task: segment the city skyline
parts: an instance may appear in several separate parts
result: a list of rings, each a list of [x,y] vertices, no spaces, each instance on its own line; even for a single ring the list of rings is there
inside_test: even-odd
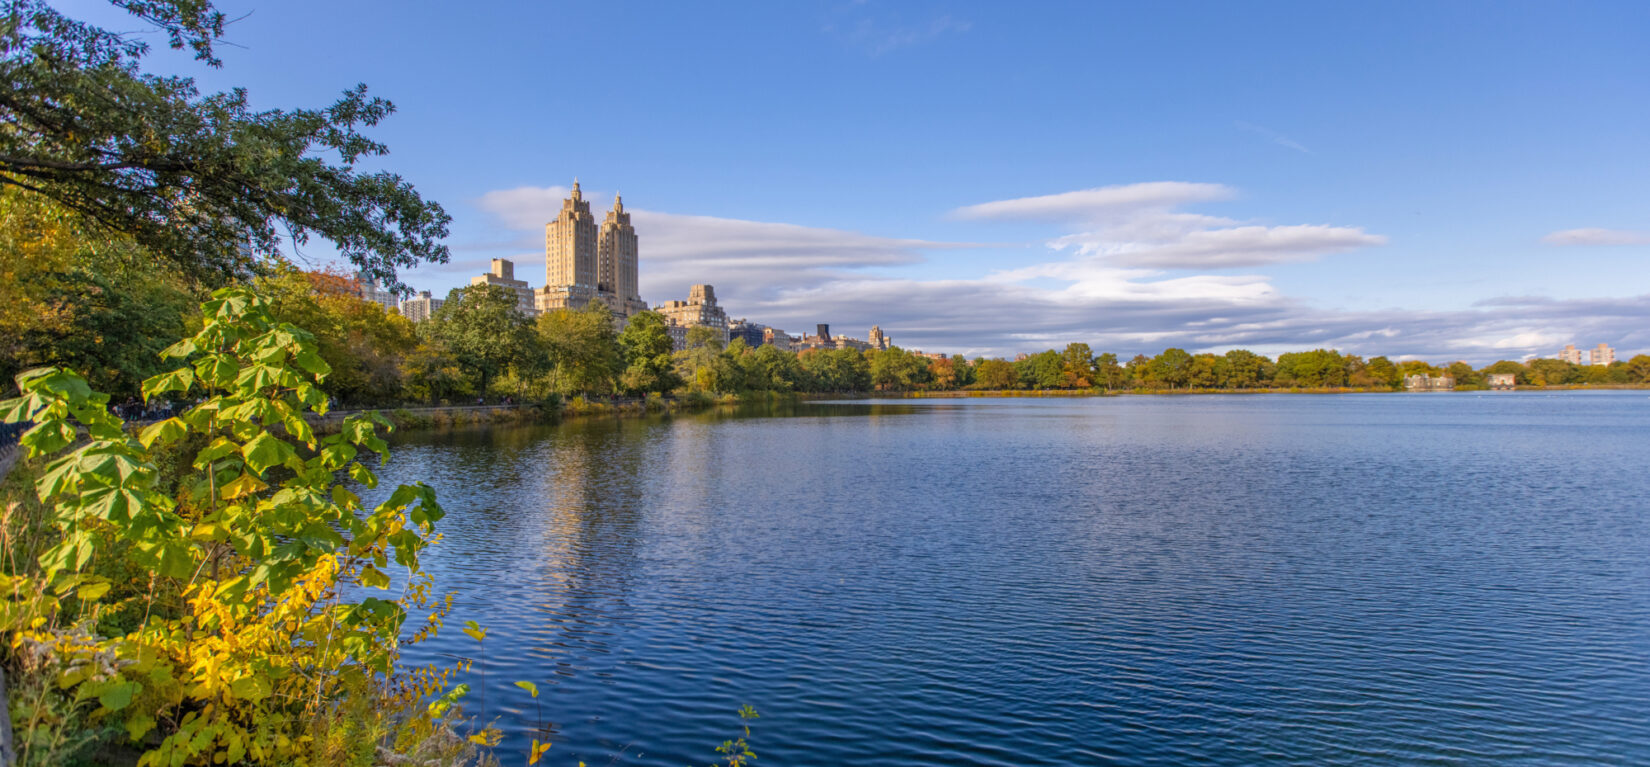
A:
[[[224,71],[202,71],[174,56],[156,62],[199,77],[208,90],[243,85],[272,103],[321,103],[359,78],[400,108],[375,134],[391,146],[390,165],[453,213],[451,264],[409,270],[402,279],[439,295],[505,257],[531,275],[542,266],[542,228],[577,175],[595,205],[624,188],[643,239],[640,293],[656,301],[710,282],[734,314],[780,327],[883,325],[913,347],[1002,357],[1076,341],[1123,352],[1244,347],[1267,353],[1323,346],[1356,353],[1487,362],[1606,342],[1627,357],[1650,348],[1644,262],[1650,231],[1641,169],[1650,153],[1631,127],[1647,122],[1646,62],[1635,46],[1650,26],[1640,5],[1455,4],[1403,12],[1303,4],[1150,7],[833,4],[705,8],[494,7],[456,18],[433,9],[372,4],[324,9],[339,27],[369,31],[344,49],[308,32],[321,6],[298,2],[258,10],[258,24],[231,27]],[[391,41],[429,35],[476,55],[414,55]],[[473,145],[457,162],[454,141]]]

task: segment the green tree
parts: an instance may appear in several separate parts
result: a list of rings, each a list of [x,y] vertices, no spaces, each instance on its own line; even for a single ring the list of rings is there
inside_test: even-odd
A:
[[[603,301],[592,301],[582,310],[559,309],[540,314],[536,321],[535,329],[545,354],[553,390],[560,394],[589,393],[606,394],[613,391],[616,380],[624,370],[625,362],[610,308]]]
[[[1379,356],[1370,359],[1365,366],[1364,372],[1373,382],[1373,386],[1384,386],[1388,388],[1397,389],[1402,387],[1402,376],[1397,366],[1391,360],[1384,356]]]
[[[876,390],[891,391],[908,391],[921,388],[931,381],[929,367],[926,360],[898,347],[892,347],[885,350],[872,350],[865,353],[872,385]]]
[[[1243,349],[1233,349],[1222,356],[1224,360],[1222,386],[1226,388],[1240,389],[1265,387],[1271,384],[1273,376],[1271,361],[1265,357]]]
[[[800,389],[806,376],[795,354],[785,352],[767,343],[742,356],[742,362],[745,372],[743,378],[752,389],[783,392]]]
[[[136,395],[142,380],[162,370],[159,353],[169,339],[183,335],[185,315],[195,303],[192,286],[159,266],[126,236],[108,236],[78,214],[26,190],[0,185],[0,379],[9,383],[21,370],[56,365],[82,371],[92,386],[123,398]]]
[[[954,373],[954,388],[962,388],[972,385],[975,381],[976,364],[971,364],[962,354],[954,354],[950,360],[952,369]]]
[[[811,390],[822,392],[847,392],[868,391],[871,386],[869,364],[864,355],[851,349],[806,350],[798,356],[798,361],[810,377]]]
[[[1317,349],[1313,351],[1281,354],[1277,359],[1274,379],[1280,385],[1308,387],[1340,387],[1346,385],[1346,360],[1335,350]]]
[[[399,314],[386,311],[379,303],[362,300],[354,289],[354,280],[339,274],[305,272],[281,264],[255,282],[257,292],[271,303],[271,310],[279,320],[310,329],[322,356],[331,369],[328,391],[341,401],[359,404],[392,404],[405,397],[404,359],[419,344],[414,324]]]
[[[626,366],[620,380],[621,389],[634,394],[661,393],[668,392],[682,385],[682,381],[672,367],[672,342],[666,329],[663,317],[656,312],[644,311],[630,317],[618,340]]]
[[[202,96],[191,79],[145,74],[140,67],[150,48],[141,39],[67,17],[43,0],[10,0],[0,28],[0,185],[31,191],[76,212],[107,231],[124,233],[155,257],[167,259],[185,273],[213,281],[247,273],[259,255],[278,260],[283,233],[297,245],[319,235],[372,278],[396,285],[396,269],[428,261],[445,262],[448,216],[437,204],[423,200],[406,181],[388,171],[363,171],[356,166],[387,154],[387,148],[362,133],[395,111],[393,105],[357,86],[328,108],[254,111],[244,90]],[[113,0],[113,4],[160,30],[172,48],[189,49],[199,59],[216,66],[213,49],[226,21],[208,0]]]
[[[1121,389],[1126,387],[1128,379],[1127,371],[1118,363],[1118,358],[1116,354],[1107,352],[1097,356],[1094,365],[1097,381],[1108,390]]]
[[[401,361],[401,371],[405,386],[404,393],[406,397],[432,404],[441,403],[453,398],[473,393],[468,380],[458,362],[438,341],[426,340],[419,342]]]
[[[1422,360],[1412,359],[1398,362],[1398,368],[1402,376],[1406,378],[1413,375],[1427,375],[1434,376],[1442,374],[1442,369]]]
[[[1193,358],[1187,351],[1177,348],[1169,348],[1152,360],[1148,369],[1148,380],[1159,386],[1166,386],[1171,389],[1186,387],[1190,380]]]
[[[1043,390],[1060,388],[1065,382],[1064,369],[1065,361],[1061,354],[1053,350],[1046,350],[1017,361],[1013,363],[1019,380],[1019,388]]]
[[[494,379],[512,365],[533,364],[532,355],[543,353],[529,322],[519,309],[518,297],[512,290],[496,285],[473,285],[451,291],[441,308],[419,328],[425,336],[442,344],[474,382],[474,391],[484,395]]]
[[[1457,387],[1464,388],[1480,386],[1484,384],[1484,379],[1471,365],[1463,361],[1456,361],[1447,367],[1447,372],[1455,381]]]
[[[1626,363],[1630,381],[1638,383],[1650,383],[1650,355],[1640,354],[1629,359]]]
[[[980,361],[976,367],[976,380],[975,387],[984,390],[1012,390],[1021,388],[1021,378],[1014,364],[1000,359],[989,359]]]
[[[1129,386],[1137,388],[1143,388],[1153,385],[1150,373],[1152,359],[1143,354],[1137,354],[1124,367]]]

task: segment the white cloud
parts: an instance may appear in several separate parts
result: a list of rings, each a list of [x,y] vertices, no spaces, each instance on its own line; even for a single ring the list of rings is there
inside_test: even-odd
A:
[[[967,219],[1006,219],[1058,221],[1107,221],[1142,211],[1163,211],[1189,203],[1229,199],[1236,195],[1231,188],[1218,184],[1179,182],[1147,182],[1143,183],[1092,188],[1055,194],[990,202],[963,207],[953,212],[955,216]]]
[[[1384,244],[1386,237],[1366,233],[1361,228],[1318,225],[1261,226],[1209,215],[1181,212],[1176,209],[1190,203],[1226,200],[1236,195],[1231,188],[1218,184],[1177,182],[1154,182],[1103,187],[1050,195],[1004,200],[968,206],[952,212],[964,219],[1008,219],[1049,221],[1080,229],[1047,242],[1055,250],[1070,250],[1111,266],[1163,269],[1224,269],[1313,260],[1324,255]]]
[[[730,313],[797,333],[826,321],[838,332],[861,337],[876,323],[906,347],[993,357],[1081,342],[1126,356],[1176,346],[1196,352],[1248,348],[1267,353],[1331,346],[1350,353],[1486,363],[1495,359],[1551,355],[1565,338],[1605,341],[1627,352],[1650,347],[1650,296],[1617,300],[1557,301],[1536,297],[1508,297],[1460,311],[1349,312],[1316,307],[1283,295],[1265,275],[1164,273],[1164,264],[1228,267],[1299,260],[1385,241],[1355,228],[1306,225],[1267,227],[1173,209],[1181,204],[1230,198],[1232,191],[1221,185],[1168,182],[1089,190],[964,208],[957,215],[973,219],[1025,218],[1080,223],[1085,232],[1055,239],[1049,259],[971,279],[912,279],[892,272],[968,244],[882,236],[843,230],[632,209],[641,242],[643,295],[655,303],[684,296],[690,283],[711,283]],[[566,188],[524,187],[485,194],[479,203],[518,239],[481,248],[515,255],[518,273],[536,284],[542,269],[542,226],[558,212]],[[470,274],[483,271],[485,259],[456,265]],[[610,198],[603,194],[591,207],[599,211]]]
[[[969,246],[965,243],[946,243],[878,236],[843,230],[705,216],[682,215],[629,207],[642,244],[641,286],[644,297],[656,302],[685,296],[689,285],[708,282],[717,286],[719,296],[756,300],[790,287],[811,285],[851,276],[859,270],[914,264],[925,260],[924,251]],[[542,233],[545,223],[554,219],[569,191],[566,187],[524,187],[488,192],[477,203],[511,229],[532,231],[532,235],[511,244],[517,247],[537,246],[540,251],[517,262],[518,273],[524,273],[524,265],[542,267]],[[612,203],[605,194],[591,203],[597,216]]]
[[[1629,230],[1618,230],[1598,228],[1579,228],[1552,232],[1541,239],[1545,243],[1555,245],[1590,245],[1609,246],[1650,244],[1650,232]]]
[[[1119,265],[1171,269],[1218,269],[1314,260],[1320,256],[1386,243],[1386,237],[1366,233],[1360,228],[1301,225],[1270,227],[1248,226],[1186,231],[1175,237],[1152,239],[1123,239],[1114,231],[1088,232],[1060,237],[1050,243],[1057,248],[1074,248],[1081,254],[1106,256],[1108,261]]]

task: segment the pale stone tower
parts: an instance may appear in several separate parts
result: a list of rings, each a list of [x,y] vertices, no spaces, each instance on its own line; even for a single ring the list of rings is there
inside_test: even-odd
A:
[[[621,304],[640,302],[638,279],[638,239],[631,222],[631,215],[624,210],[621,197],[616,195],[613,207],[607,214],[598,234],[598,290],[613,293]]]
[[[546,286],[575,286],[591,289],[596,289],[600,282],[598,262],[597,225],[587,201],[583,199],[579,184],[575,178],[570,198],[564,200],[563,207],[557,218],[546,225]],[[631,246],[634,254],[634,237],[632,233]]]

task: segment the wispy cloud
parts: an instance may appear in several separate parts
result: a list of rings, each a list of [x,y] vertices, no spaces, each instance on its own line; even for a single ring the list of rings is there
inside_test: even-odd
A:
[[[1642,231],[1595,228],[1579,228],[1553,232],[1543,237],[1542,242],[1553,245],[1582,245],[1605,246],[1638,245],[1650,244],[1650,232]]]
[[[1387,238],[1357,228],[1322,225],[1260,226],[1225,218],[1178,211],[1182,205],[1234,198],[1235,190],[1220,184],[1177,182],[1149,182],[982,203],[958,209],[953,215],[973,219],[1018,219],[1061,223],[1078,230],[1047,241],[1051,248],[1070,251],[1092,260],[1049,265],[1047,276],[1069,275],[1086,267],[1139,267],[1161,269],[1224,269],[1313,260],[1324,255],[1384,244]]]
[[[755,300],[775,295],[787,287],[813,284],[849,277],[861,270],[909,265],[924,261],[926,252],[972,246],[968,243],[952,243],[877,236],[852,231],[778,223],[668,213],[633,207],[629,208],[643,244],[642,294],[655,302],[685,295],[689,284],[708,282],[716,284],[720,295]],[[482,196],[477,204],[507,227],[525,234],[508,245],[536,251],[519,257],[518,265],[543,267],[542,233],[545,223],[555,218],[569,189],[555,186],[494,190]],[[610,204],[604,194],[592,207],[598,211]]]
[[[1258,135],[1277,145],[1282,146],[1306,154],[1313,154],[1312,150],[1291,138],[1267,127],[1243,121],[1236,121],[1233,126],[1240,130]]]
[[[981,203],[957,209],[952,213],[957,217],[967,219],[1005,219],[1059,221],[1101,221],[1144,210],[1164,210],[1191,203],[1227,199],[1235,196],[1235,191],[1221,184],[1177,182],[1148,182],[1086,189],[1054,194]]]
[[[872,58],[876,58],[903,48],[913,47],[933,41],[949,34],[960,34],[971,30],[972,22],[944,14],[913,22],[889,21],[873,17],[863,3],[857,3],[850,7],[851,12],[859,17],[833,22],[823,27],[826,33],[836,37],[852,48]]]
[[[1087,242],[1056,243],[1047,260],[974,278],[927,279],[898,276],[914,265],[973,244],[883,236],[845,230],[632,209],[641,242],[643,295],[655,303],[683,296],[691,283],[712,283],[731,314],[796,332],[824,321],[853,336],[878,323],[907,348],[1003,357],[1079,341],[1128,356],[1175,346],[1196,352],[1248,347],[1268,354],[1324,346],[1351,353],[1486,363],[1498,359],[1553,354],[1563,342],[1610,343],[1627,352],[1650,347],[1650,297],[1563,301],[1540,297],[1504,297],[1458,311],[1346,311],[1312,305],[1284,294],[1263,274],[1164,273],[1159,263],[1228,264],[1293,260],[1384,241],[1359,229],[1310,225],[1266,227],[1173,210],[1177,205],[1230,199],[1236,192],[1223,185],[1158,182],[985,203],[953,212],[967,220],[1038,220],[1127,234],[1139,253],[1160,251],[1145,264],[1082,251]],[[487,193],[478,203],[519,239],[479,249],[516,258],[518,274],[537,284],[542,273],[542,226],[557,213],[566,188],[523,187]],[[486,259],[456,262],[456,268],[479,273]]]

